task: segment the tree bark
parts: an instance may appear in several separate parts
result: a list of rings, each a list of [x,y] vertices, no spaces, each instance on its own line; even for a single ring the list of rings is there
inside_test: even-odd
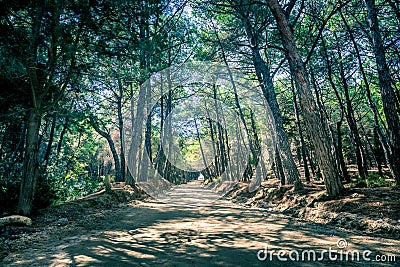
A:
[[[337,122],[337,155],[339,163],[339,165],[341,169],[344,180],[349,183],[350,181],[351,183],[351,179],[347,170],[347,169],[343,154],[342,134],[341,128],[343,119],[342,117],[341,120]]]
[[[56,115],[53,115],[52,118],[52,123],[50,132],[49,136],[49,140],[47,146],[45,155],[43,160],[44,162],[44,164],[42,172],[45,173],[49,162],[51,152],[54,139],[55,130],[56,122]]]
[[[307,158],[306,153],[306,147],[304,139],[303,130],[300,122],[299,111],[297,100],[297,95],[294,87],[293,80],[292,78],[291,80],[291,85],[293,100],[294,105],[292,106],[294,107],[295,119],[299,135],[301,148],[301,155],[303,162],[306,182],[310,182],[311,181],[310,172],[308,166]]]
[[[122,83],[120,79],[118,79],[118,90],[117,105],[118,119],[118,123],[120,139],[120,155],[121,175],[121,181],[125,181],[126,166],[125,161],[124,141],[123,130],[124,125],[123,121],[122,110],[123,89],[123,87]]]
[[[38,155],[39,143],[38,139],[39,131],[41,120],[41,116],[40,112],[38,108],[32,108],[29,113],[27,130],[26,139],[26,144],[24,161],[23,166],[23,173],[20,190],[19,200],[18,204],[17,213],[21,214],[26,216],[30,214],[34,198],[39,170]]]
[[[219,169],[222,174],[227,163],[225,144],[226,144],[224,139],[224,130],[220,122],[221,122],[224,115],[223,114],[223,110],[221,110],[219,105],[217,101],[217,93],[218,95],[217,89],[217,87],[214,83],[213,88],[213,97],[214,101],[213,102],[216,114],[216,136],[218,140],[217,144],[218,152],[219,164],[220,162]],[[234,88],[235,88],[235,84],[232,84]],[[243,118],[241,118],[242,124],[243,122]],[[252,145],[250,145],[251,150],[252,149]],[[244,122],[245,127],[247,126]],[[247,128],[246,128],[246,132],[247,132]]]
[[[382,165],[384,164],[385,154],[384,156],[384,151],[382,147],[381,141],[379,137],[377,127],[375,126],[373,134],[373,150],[375,158],[377,163],[378,173],[380,177],[383,177],[383,170]]]
[[[277,0],[268,0],[267,3],[277,23],[278,27],[290,66],[290,69],[295,79],[299,94],[301,106],[305,114],[304,118],[308,133],[315,149],[316,157],[322,173],[327,191],[330,196],[336,196],[341,193],[343,186],[339,178],[335,159],[332,153],[332,145],[326,131],[325,123],[319,115],[315,103],[310,87],[307,74],[304,63],[301,58],[292,32],[287,18],[284,11],[279,4]]]

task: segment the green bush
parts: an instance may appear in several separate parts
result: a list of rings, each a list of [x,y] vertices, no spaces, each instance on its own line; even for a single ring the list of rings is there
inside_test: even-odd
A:
[[[87,195],[97,191],[100,188],[104,186],[103,179],[100,177],[92,177],[88,175],[88,171],[86,169],[86,164],[76,161],[70,165],[71,167],[67,172],[63,172],[63,168],[53,166],[47,171],[48,175],[46,179],[47,192],[49,192],[42,197],[48,199],[48,204],[54,204],[63,202],[75,199],[79,197]]]
[[[355,187],[365,187],[369,188],[382,187],[387,187],[394,186],[394,182],[391,182],[387,180],[390,177],[384,176],[382,177],[375,173],[369,173],[366,178],[365,180],[360,178],[359,178],[355,184]]]

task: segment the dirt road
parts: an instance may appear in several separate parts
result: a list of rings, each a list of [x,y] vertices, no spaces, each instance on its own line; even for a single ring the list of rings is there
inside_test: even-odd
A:
[[[26,246],[5,258],[0,264],[6,266],[331,266],[400,266],[400,241],[395,240],[362,236],[349,232],[342,231],[322,225],[311,224],[265,210],[246,208],[221,199],[209,204],[207,200],[215,196],[195,182],[177,188],[163,200],[171,204],[166,204],[161,201],[143,202],[121,207],[113,211],[98,215],[95,220],[84,220],[72,226],[65,226],[55,229],[38,233],[34,240],[26,240]],[[385,263],[375,261],[386,257]],[[329,255],[329,248],[334,251]],[[394,263],[392,256],[397,256]]]

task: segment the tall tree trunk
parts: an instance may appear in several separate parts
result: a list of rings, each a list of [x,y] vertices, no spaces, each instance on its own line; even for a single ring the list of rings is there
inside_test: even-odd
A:
[[[298,181],[300,176],[292,155],[288,138],[283,126],[282,116],[278,104],[270,71],[260,54],[260,50],[258,46],[258,40],[260,32],[254,29],[248,17],[249,10],[243,8],[243,5],[238,5],[235,10],[240,14],[242,23],[246,33],[250,45],[249,47],[252,52],[252,58],[257,77],[264,96],[270,107],[274,118],[277,141],[276,147],[277,151],[280,155],[280,161],[284,171],[284,176],[281,180],[286,180],[287,183],[292,184]],[[278,169],[274,168],[275,175],[280,176]],[[256,159],[261,155],[256,151],[258,155]]]
[[[340,160],[338,156],[337,155],[342,152],[338,150],[338,146],[337,139],[335,139],[335,132],[333,127],[333,123],[330,121],[330,117],[324,104],[322,97],[322,92],[321,88],[318,87],[314,72],[315,71],[311,71],[310,73],[312,85],[315,93],[317,105],[320,112],[320,115],[324,123],[326,122],[325,126],[326,126],[329,132],[329,137],[333,146],[333,153],[336,159],[337,164],[338,168],[338,173],[340,176],[340,170],[339,168],[340,164]],[[340,97],[338,97],[339,103],[340,108],[342,113],[344,113],[344,109]],[[337,96],[338,96],[338,94],[336,90],[336,86],[332,86]],[[341,176],[339,177],[342,178]]]
[[[373,114],[374,122],[375,125],[374,130],[374,142],[379,141],[380,143],[379,147],[383,149],[384,154],[382,159],[376,155],[375,156],[377,163],[379,173],[381,177],[383,177],[382,166],[381,164],[384,163],[385,156],[392,169],[393,168],[392,163],[389,158],[390,156],[390,149],[379,123],[379,114],[375,104],[372,98],[368,79],[364,69],[363,62],[360,53],[359,48],[352,31],[346,20],[346,19],[342,12],[339,13],[349,35],[351,41],[355,50],[358,64],[360,73],[363,79],[364,84],[368,103]],[[378,144],[375,145],[378,146]]]
[[[39,173],[38,151],[39,149],[39,133],[42,113],[41,110],[43,87],[44,81],[38,76],[37,59],[37,50],[40,40],[39,40],[41,24],[41,20],[44,13],[43,6],[39,6],[33,10],[32,19],[33,19],[31,33],[30,43],[29,45],[27,71],[29,78],[31,94],[31,108],[28,115],[26,141],[25,153],[24,157],[22,178],[20,188],[19,203],[18,201],[17,212],[23,215],[29,215],[31,211]]]
[[[145,179],[150,176],[149,175],[149,169],[152,164],[152,144],[151,140],[152,124],[152,120],[151,99],[151,95],[152,91],[151,88],[151,84],[149,81],[148,86],[146,93],[146,110],[145,114],[147,115],[146,120],[145,133],[144,144],[143,148],[141,152],[142,153],[141,158],[140,165],[139,176]]]
[[[115,181],[121,181],[121,167],[117,151],[116,150],[114,142],[111,137],[110,134],[100,129],[97,123],[93,117],[90,117],[90,122],[96,132],[106,139],[109,145],[109,147],[113,156],[115,168],[115,173],[116,173],[115,177]]]
[[[265,63],[262,59],[258,49],[255,52],[253,48],[253,58],[257,76],[262,88],[263,94],[267,101],[270,107],[274,119],[276,131],[277,139],[277,148],[280,155],[280,160],[284,173],[287,184],[293,184],[299,180],[299,173],[296,165],[294,161],[292,153],[290,149],[290,143],[286,133],[283,125],[283,121],[279,106],[276,98],[276,94],[274,88],[271,75]]]
[[[311,181],[310,172],[308,166],[307,158],[306,153],[306,147],[304,139],[303,131],[300,120],[299,114],[299,110],[297,100],[297,96],[293,82],[293,79],[291,79],[291,87],[293,99],[294,106],[295,119],[299,135],[301,148],[301,156],[303,161],[305,176],[306,182],[310,182]]]
[[[345,181],[350,182],[351,179],[348,172],[345,162],[343,152],[342,137],[342,133],[341,128],[342,126],[345,109],[342,99],[336,86],[336,85],[333,80],[333,72],[332,67],[327,51],[325,43],[323,36],[321,36],[321,39],[325,58],[328,72],[328,79],[335,94],[338,101],[341,113],[340,120],[336,123],[337,127],[337,148],[336,153],[338,160],[339,166],[341,170],[341,172]]]
[[[123,121],[122,110],[123,89],[123,86],[121,81],[118,77],[118,89],[117,104],[118,120],[118,124],[120,139],[120,155],[121,175],[121,181],[125,181],[126,166],[125,161],[125,155],[124,146],[125,146],[124,142],[123,129],[124,125]]]
[[[165,116],[164,115],[164,98],[165,100],[164,91],[164,86],[163,88],[164,83],[163,78],[164,78],[161,74],[160,80],[161,78],[160,89],[160,129],[159,142],[155,159],[154,160],[154,169],[158,171],[156,172],[162,173],[160,166],[163,166],[164,155],[161,140],[163,139],[164,123]]]
[[[62,128],[57,145],[56,155],[57,161],[58,163],[58,158],[59,154],[61,151],[62,146],[64,138],[65,135],[69,125],[69,119],[67,118],[65,118],[65,121],[63,125],[62,124]]]
[[[317,169],[314,162],[310,152],[310,150],[306,149],[306,152],[307,158],[310,163],[310,167],[313,177],[320,176],[320,174],[318,173],[316,169]]]
[[[343,116],[342,116],[340,121],[337,122],[337,155],[339,163],[339,165],[341,169],[344,180],[349,183],[351,180],[350,176],[347,170],[346,164],[344,159],[343,150],[342,137],[342,133],[341,129],[343,120]]]
[[[208,165],[205,155],[202,143],[201,144],[201,139],[199,130],[197,122],[198,117],[197,119],[195,116],[194,120],[196,133],[197,139],[199,143],[199,146],[203,162],[204,166],[204,168],[208,177],[205,178],[211,179],[212,176],[209,168]]]
[[[330,196],[336,196],[341,193],[343,186],[339,178],[335,159],[332,153],[332,145],[327,133],[325,123],[319,115],[315,103],[310,87],[307,74],[304,63],[301,58],[292,32],[287,18],[284,11],[279,4],[277,0],[268,0],[267,3],[277,23],[278,27],[290,66],[290,69],[295,79],[299,94],[301,104],[308,133],[315,149],[316,156],[324,181],[327,191]]]
[[[62,53],[65,52],[66,43],[61,44],[60,40],[62,35],[60,32],[61,26],[59,18],[62,10],[62,3],[56,2],[51,4],[45,1],[44,3],[37,5],[33,4],[31,8],[27,9],[28,20],[30,21],[30,29],[28,38],[29,42],[25,55],[27,76],[29,76],[31,108],[28,121],[24,164],[20,192],[20,196],[17,211],[27,216],[31,211],[37,180],[39,174],[38,151],[39,144],[38,139],[41,116],[45,109],[43,109],[42,100],[50,101],[45,104],[56,104],[62,97],[70,81],[72,70],[75,64],[75,53],[79,42],[79,38],[83,24],[79,23],[79,27],[74,40],[71,46],[68,44],[71,62],[66,75],[63,80],[63,84],[59,90],[54,90],[54,79],[59,58],[63,58]],[[39,58],[43,58],[42,54],[39,50],[46,47],[48,57],[45,64],[38,64]],[[59,50],[64,52],[58,53]],[[51,17],[47,15],[51,13]]]
[[[206,108],[207,116],[208,123],[210,131],[210,135],[212,143],[213,152],[214,156],[215,172],[216,176],[220,176],[222,172],[220,171],[219,160],[215,143],[216,142],[215,138],[213,122],[210,117],[209,111],[208,108]]]
[[[218,154],[220,166],[219,167],[220,172],[223,173],[224,171],[225,166],[227,165],[227,161],[225,145],[225,133],[221,123],[223,116],[223,111],[220,107],[217,97],[218,93],[217,91],[217,87],[214,83],[213,86],[213,93],[214,105],[216,117],[216,135],[218,139],[217,145],[218,149]],[[234,88],[234,92],[236,90],[234,84],[232,84]],[[241,118],[242,124],[243,122],[243,118]],[[240,112],[241,110],[240,105],[239,107]],[[247,126],[244,122],[245,127]],[[252,148],[252,145],[249,146]],[[246,132],[247,132],[247,128],[246,128]]]
[[[257,164],[259,155],[258,154],[251,138],[248,126],[245,119],[242,108],[240,103],[236,85],[226,57],[225,51],[218,34],[217,30],[213,24],[216,37],[220,48],[222,53],[223,60],[228,72],[234,95],[235,105],[239,113],[239,116],[247,134],[247,139],[253,160],[257,166]],[[227,149],[225,149],[225,144],[222,140],[228,138],[221,132],[222,128],[219,124],[217,124],[218,134],[219,139],[220,143],[220,161],[221,165],[217,167],[222,172],[228,160]],[[217,90],[216,85],[213,85],[213,92],[216,111],[217,117],[218,122],[219,120],[219,114],[217,102]],[[248,176],[253,176],[253,171],[252,167],[249,162],[247,169]],[[225,140],[228,148],[228,140]]]
[[[130,173],[132,174],[126,177],[126,184],[135,185],[135,179],[138,180],[140,173],[140,164],[138,164],[141,160],[142,156],[141,149],[146,149],[142,147],[143,135],[143,122],[145,114],[147,99],[147,90],[150,90],[150,83],[147,79],[144,83],[140,85],[138,99],[135,104],[132,97],[131,110],[131,114],[134,114],[133,110],[136,106],[136,113],[134,119],[132,115],[132,137],[127,160],[130,167],[131,165]],[[138,17],[139,31],[140,54],[139,61],[140,59],[139,65],[141,73],[141,81],[144,80],[147,73],[148,61],[148,52],[146,48],[146,45],[149,32],[148,25],[148,13],[146,9],[146,2],[142,14]]]
[[[378,71],[379,83],[381,91],[382,102],[388,128],[389,138],[389,143],[391,150],[391,155],[389,159],[391,162],[391,171],[398,187],[400,187],[400,123],[396,107],[396,96],[392,87],[392,83],[388,67],[385,56],[385,52],[383,42],[381,37],[377,15],[377,11],[374,0],[364,0],[366,6],[368,11],[368,20],[373,42],[373,49],[375,56]]]
[[[34,196],[36,189],[37,180],[39,172],[38,153],[39,146],[38,148],[39,141],[38,139],[41,120],[41,116],[39,108],[35,107],[30,110],[27,125],[26,144],[22,178],[20,190],[19,200],[17,209],[17,213],[21,214],[26,216],[30,214],[32,207]]]
[[[366,179],[367,173],[366,163],[364,161],[363,151],[362,144],[358,128],[357,126],[353,108],[352,103],[349,92],[349,88],[346,77],[343,62],[343,58],[342,58],[340,46],[337,46],[338,51],[339,65],[339,71],[345,97],[346,109],[347,112],[345,112],[347,122],[350,130],[351,136],[355,146],[355,150],[357,165],[357,169],[362,180]]]
[[[247,37],[250,43],[250,48],[252,52],[252,57],[254,68],[264,96],[271,110],[274,119],[277,139],[277,144],[276,148],[280,155],[280,162],[284,172],[284,178],[288,184],[292,184],[299,180],[300,175],[292,155],[290,148],[290,143],[283,125],[282,115],[278,104],[270,70],[262,58],[258,47],[256,38],[249,23],[248,19],[243,16],[242,21],[244,25]]]
[[[255,120],[254,111],[250,110],[251,129],[252,129],[255,148],[257,152],[258,158],[258,160],[256,164],[256,177],[259,184],[256,184],[259,186],[263,180],[267,177],[267,171],[266,169],[264,156],[261,145],[261,141],[258,135],[257,126]]]
[[[375,161],[374,155],[372,154],[371,154],[373,150],[372,144],[369,138],[370,135],[368,130],[366,130],[366,129],[362,123],[360,123],[360,133],[362,137],[363,135],[365,142],[365,149],[363,152],[364,159],[363,160],[366,164],[367,171],[369,166],[373,166],[372,157]],[[367,164],[368,163],[370,164]]]
[[[382,166],[384,163],[385,158],[384,151],[382,147],[381,141],[379,137],[377,127],[374,128],[373,137],[373,150],[375,158],[377,163],[378,173],[380,177],[383,177],[383,170]]]
[[[146,92],[147,85],[140,85],[138,100],[136,105],[132,99],[131,108],[132,110],[136,106],[136,111],[135,116],[132,120],[132,132],[131,143],[129,146],[129,151],[127,159],[131,168],[130,171],[131,175],[126,177],[126,184],[131,185],[135,185],[135,179],[138,180],[138,165],[139,159],[140,149],[142,142],[143,133],[142,132],[142,125],[144,117],[145,104]]]
[[[274,166],[275,173],[277,177],[281,182],[281,185],[285,185],[286,183],[285,175],[284,172],[283,168],[280,154],[278,148],[275,149]]]
[[[167,71],[167,80],[168,90],[166,104],[165,117],[164,128],[164,136],[163,140],[167,143],[162,144],[168,147],[168,155],[166,155],[166,159],[170,159],[171,157],[173,143],[174,141],[172,131],[172,119],[170,115],[171,115],[172,107],[172,102],[173,98],[172,93],[172,86],[171,73],[169,68]],[[166,174],[169,179],[171,179],[170,175],[171,175],[170,169],[171,170],[172,169],[172,165],[169,160],[165,160],[163,168],[163,173]],[[168,55],[169,61],[170,59],[170,52],[169,50]]]
[[[49,136],[49,140],[47,145],[45,154],[44,159],[43,158],[44,163],[43,167],[41,171],[44,173],[46,172],[50,157],[52,146],[53,144],[56,125],[56,115],[53,115],[52,118],[52,122]]]

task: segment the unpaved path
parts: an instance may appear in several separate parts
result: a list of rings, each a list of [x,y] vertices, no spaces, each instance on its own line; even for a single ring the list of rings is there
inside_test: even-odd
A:
[[[325,226],[298,221],[289,217],[259,209],[251,209],[234,204],[226,200],[218,200],[211,204],[207,204],[207,199],[215,197],[196,183],[192,183],[178,188],[165,198],[170,204],[166,204],[160,201],[137,203],[119,208],[112,212],[101,214],[94,220],[82,221],[73,228],[66,227],[55,230],[38,233],[34,241],[26,240],[26,245],[4,259],[0,264],[6,266],[331,266],[400,266],[400,241],[395,240],[362,236],[350,232],[346,232]],[[313,257],[311,250],[315,250],[317,259],[321,257],[321,250],[329,250],[330,246],[334,250],[339,250],[339,254],[332,253],[332,257],[338,257],[336,261],[329,260],[329,253],[324,253],[324,260],[311,262],[306,260]],[[381,255],[396,255],[396,262],[377,263],[374,258]],[[346,261],[346,254],[349,249],[360,253],[360,261]],[[280,261],[277,254],[278,249],[287,253],[291,251],[292,258],[296,258],[296,252],[299,252],[299,261],[292,261],[287,254],[281,256],[288,262]],[[343,249],[338,249],[337,244],[338,239],[346,239],[348,246]],[[260,261],[257,256],[263,257],[264,253],[258,252],[268,247],[267,259]],[[368,249],[372,254],[366,254],[366,262],[361,254]],[[304,253],[304,262],[301,253],[307,249],[311,254]],[[350,259],[357,254],[348,254]],[[171,203],[178,198],[178,202]],[[341,253],[343,260],[339,260]]]

